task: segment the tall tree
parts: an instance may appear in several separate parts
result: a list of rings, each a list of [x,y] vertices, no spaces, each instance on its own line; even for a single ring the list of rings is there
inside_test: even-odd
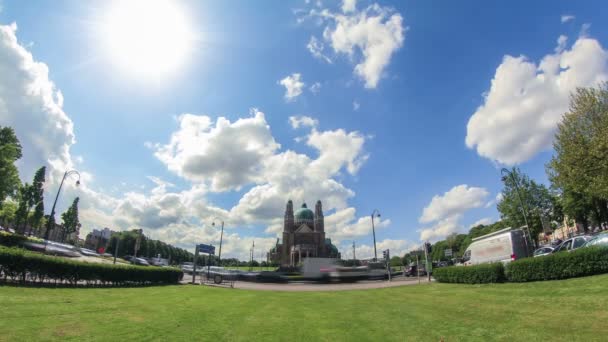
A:
[[[517,168],[514,168],[510,171],[511,175],[503,179],[504,187],[502,192],[503,198],[497,206],[498,211],[500,212],[502,221],[512,227],[520,227],[525,225],[526,221],[523,215],[527,214],[527,221],[532,240],[538,241],[538,234],[543,231],[543,219],[545,222],[558,221],[561,219],[561,209],[556,207],[557,200],[552,192],[546,186],[537,183],[524,174]]]
[[[43,201],[44,197],[44,191],[43,186],[45,181],[45,177],[46,167],[44,166],[38,169],[34,177],[32,185],[32,200],[35,206],[31,221],[33,228],[40,228],[42,220],[44,216],[44,205]]]
[[[14,162],[22,157],[22,148],[17,137],[11,127],[4,127],[0,126],[0,208],[7,196],[14,196],[18,190],[21,183],[19,178],[18,171],[14,163]]]
[[[70,234],[77,231],[80,223],[79,222],[78,207],[79,197],[76,197],[71,205],[66,212],[61,215],[63,222],[64,234],[62,240],[65,241],[66,237]]]
[[[27,182],[19,188],[17,196],[17,210],[15,214],[15,228],[18,233],[23,234],[25,230],[27,224],[28,216],[30,210],[33,204],[32,197],[32,188]]]
[[[608,94],[608,83],[604,83],[597,88],[580,88],[572,95],[569,110],[564,116],[558,127],[554,142],[555,155],[547,166],[547,172],[555,188],[559,189],[562,193],[564,213],[582,223],[586,230],[589,219],[593,219],[598,223],[608,222]]]

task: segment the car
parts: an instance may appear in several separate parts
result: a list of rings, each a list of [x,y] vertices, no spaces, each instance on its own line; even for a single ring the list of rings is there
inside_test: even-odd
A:
[[[575,250],[581,247],[587,243],[587,241],[591,240],[593,236],[585,235],[579,235],[566,240],[556,248],[552,251],[552,253],[556,253]]]
[[[150,265],[147,260],[146,260],[142,258],[135,257],[131,258],[130,262],[133,264],[141,266],[150,266]]]
[[[583,247],[602,246],[608,247],[608,231],[604,231],[604,232],[598,234],[594,236],[583,245]]]
[[[556,247],[554,246],[541,246],[533,252],[533,257],[536,257],[543,256],[551,254]]]
[[[80,250],[79,250],[82,255],[89,256],[99,257],[100,255],[94,251],[86,248],[80,248]]]

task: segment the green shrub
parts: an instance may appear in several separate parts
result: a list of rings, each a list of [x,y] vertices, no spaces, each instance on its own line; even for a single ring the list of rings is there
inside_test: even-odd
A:
[[[608,248],[604,247],[591,247],[587,248],[582,248],[569,252],[562,252],[541,257],[521,259],[510,263],[506,268],[506,275],[508,280],[512,282],[521,282],[562,279],[608,273]]]
[[[13,246],[20,246],[25,242],[27,241],[27,237],[21,235],[9,233],[10,232],[0,232],[0,245],[12,247]]]
[[[490,264],[487,264],[471,266],[456,266],[437,268],[433,270],[433,276],[437,281],[447,283],[465,283],[470,284],[493,283],[503,282],[505,279],[504,268],[502,263],[494,263]]]
[[[48,256],[16,248],[9,248],[0,246],[0,273],[5,280],[9,278],[15,281],[25,282],[29,280],[35,282],[42,282],[50,280],[76,285],[80,282],[101,282],[102,284],[121,285],[168,284],[174,284],[179,282],[183,275],[181,270],[173,268],[152,267],[81,262],[58,257]]]
[[[6,246],[10,247],[21,246],[27,241],[31,242],[35,242],[40,243],[45,241],[38,238],[32,237],[28,237],[17,234],[10,233],[8,232],[0,231],[0,245]]]

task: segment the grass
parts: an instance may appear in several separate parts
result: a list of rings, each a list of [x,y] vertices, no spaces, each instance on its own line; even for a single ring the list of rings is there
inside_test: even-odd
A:
[[[581,341],[604,340],[608,337],[608,275],[567,280],[518,284],[478,285],[430,284],[371,290],[335,292],[286,292],[250,291],[189,285],[139,288],[91,289],[60,289],[0,287],[0,306],[2,314],[0,321],[0,340],[158,340],[261,341],[266,340],[289,341],[439,341],[442,337],[446,341],[531,341],[542,340]]]

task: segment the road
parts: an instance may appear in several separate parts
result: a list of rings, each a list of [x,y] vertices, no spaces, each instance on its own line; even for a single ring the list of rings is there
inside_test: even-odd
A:
[[[417,278],[405,278],[401,276],[393,278],[391,282],[384,280],[371,280],[361,281],[354,283],[328,283],[330,284],[311,282],[270,283],[263,283],[239,281],[234,283],[234,288],[248,290],[273,291],[338,291],[359,290],[383,288],[412,285],[416,285],[419,283]],[[186,284],[192,282],[192,276],[185,274],[182,283]],[[428,284],[426,278],[420,277],[420,284]],[[201,278],[197,275],[197,284]],[[221,287],[227,287],[222,285]]]

